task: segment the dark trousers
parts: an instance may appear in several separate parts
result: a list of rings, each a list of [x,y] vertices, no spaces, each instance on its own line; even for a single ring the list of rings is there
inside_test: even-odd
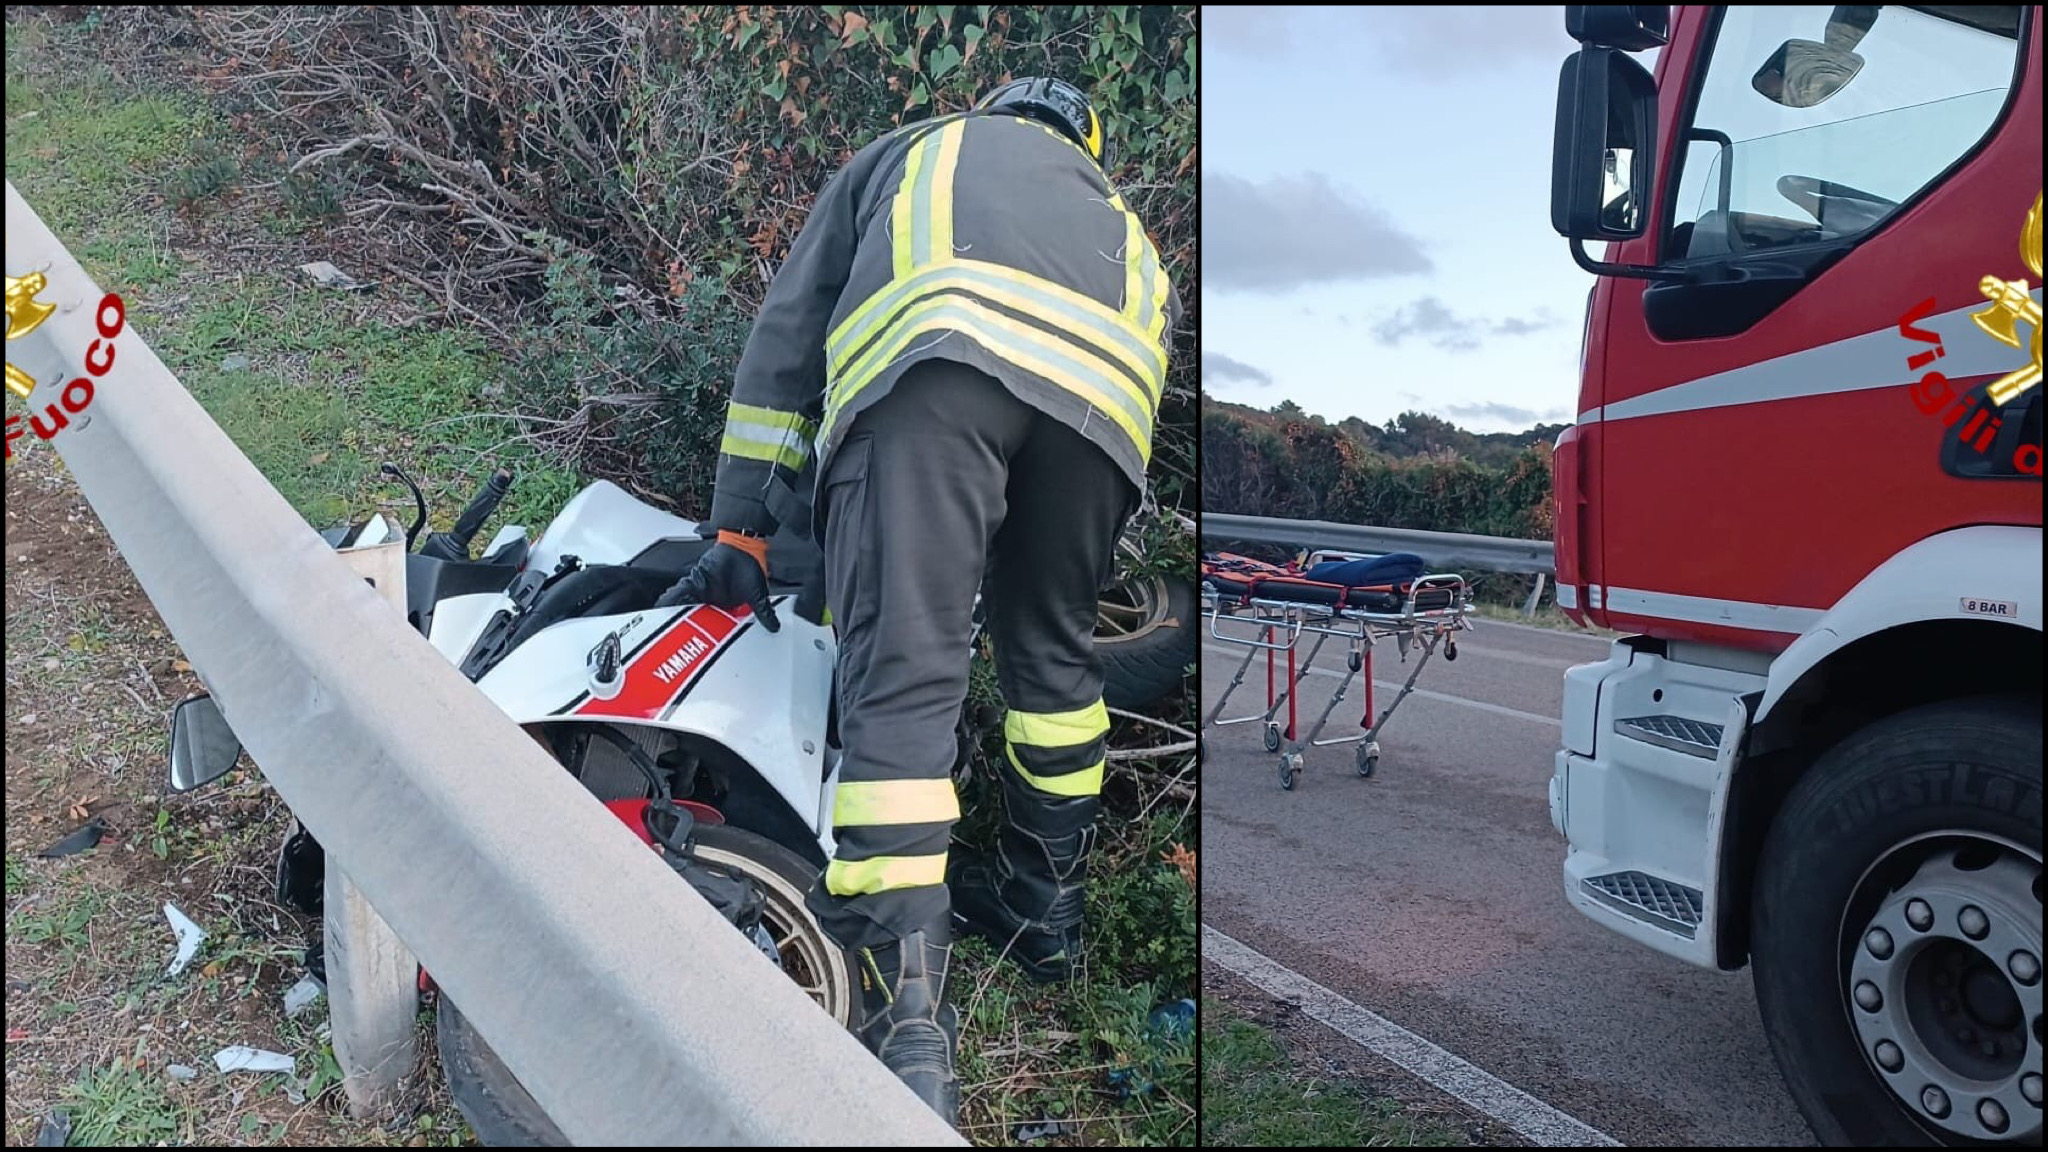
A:
[[[841,945],[860,948],[899,937],[949,915],[945,875],[950,831],[960,812],[950,776],[957,750],[956,725],[967,692],[973,607],[986,571],[998,678],[1007,704],[1005,774],[1012,819],[1030,818],[1033,805],[1058,813],[1058,823],[1092,822],[1102,777],[1108,724],[1093,637],[1099,592],[1113,571],[1115,542],[1138,496],[1107,454],[1064,425],[1017,399],[999,381],[964,365],[934,359],[908,370],[888,395],[861,413],[827,467],[823,493],[827,596],[839,642],[839,728],[843,753],[834,817],[837,850],[809,904]]]

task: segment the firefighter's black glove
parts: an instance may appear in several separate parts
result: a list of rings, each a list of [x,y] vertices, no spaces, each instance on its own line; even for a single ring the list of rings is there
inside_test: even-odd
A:
[[[685,603],[703,603],[726,609],[748,607],[771,633],[779,631],[780,622],[770,600],[766,574],[765,541],[721,531],[718,542],[705,552],[697,563],[656,601],[656,607],[667,607]]]

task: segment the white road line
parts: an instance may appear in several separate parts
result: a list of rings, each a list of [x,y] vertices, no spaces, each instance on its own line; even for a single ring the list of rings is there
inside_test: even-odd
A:
[[[1206,924],[1202,925],[1202,955],[1275,996],[1297,1003],[1303,1013],[1455,1098],[1506,1125],[1536,1145],[1557,1147],[1622,1146],[1617,1140],[1509,1084],[1415,1034],[1287,968]]]
[[[1561,722],[1557,717],[1546,716],[1492,703],[1424,689],[1414,689],[1412,695],[1459,705],[1561,729]],[[1309,674],[1338,680],[1344,679],[1344,673],[1318,667],[1309,670]],[[1399,692],[1401,682],[1374,680],[1375,687],[1386,691]],[[1319,702],[1313,706],[1318,709],[1323,705]]]
[[[1412,695],[1470,707],[1480,710],[1547,725],[1556,728],[1561,728],[1561,721],[1555,717],[1546,716],[1491,703],[1424,689],[1413,689]],[[1401,682],[1374,680],[1375,686],[1386,691],[1398,693]],[[1317,668],[1311,670],[1311,674],[1341,680],[1344,674],[1331,670]]]

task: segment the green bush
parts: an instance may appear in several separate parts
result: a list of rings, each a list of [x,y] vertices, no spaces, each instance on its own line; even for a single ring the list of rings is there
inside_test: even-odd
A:
[[[1017,74],[1055,73],[1083,85],[1097,102],[1113,145],[1112,176],[1151,229],[1186,304],[1155,453],[1155,488],[1169,505],[1192,496],[1194,393],[1197,36],[1193,6],[915,7],[506,7],[196,8],[190,17],[251,123],[267,127],[294,156],[292,177],[323,210],[343,189],[375,258],[497,332],[516,364],[509,397],[538,439],[587,471],[672,500],[684,514],[706,511],[716,437],[732,373],[759,300],[823,181],[860,147],[895,124],[966,107],[987,87]],[[305,186],[310,174],[344,164],[348,179]]]
[[[1483,464],[1444,449],[1425,456],[1397,457],[1376,452],[1347,431],[1312,418],[1261,418],[1215,405],[1204,410],[1201,435],[1203,510],[1296,519],[1321,519],[1364,525],[1547,540],[1552,534],[1550,447],[1544,438],[1503,456],[1503,464]]]

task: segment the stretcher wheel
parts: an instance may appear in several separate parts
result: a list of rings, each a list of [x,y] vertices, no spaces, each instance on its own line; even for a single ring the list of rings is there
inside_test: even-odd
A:
[[[1355,762],[1358,775],[1362,778],[1369,778],[1375,774],[1379,757],[1379,751],[1376,744],[1360,744],[1355,751]]]
[[[1362,654],[1355,650],[1348,652],[1347,662],[1349,670],[1353,672],[1359,671],[1362,666]]]
[[[1280,785],[1283,790],[1292,790],[1302,767],[1302,756],[1296,752],[1279,757],[1279,777]]]
[[[1280,727],[1275,723],[1269,722],[1265,725],[1263,733],[1264,745],[1268,752],[1278,752],[1282,743]]]
[[[1457,659],[1457,646],[1454,639],[1446,640],[1445,659],[1448,663]]]

